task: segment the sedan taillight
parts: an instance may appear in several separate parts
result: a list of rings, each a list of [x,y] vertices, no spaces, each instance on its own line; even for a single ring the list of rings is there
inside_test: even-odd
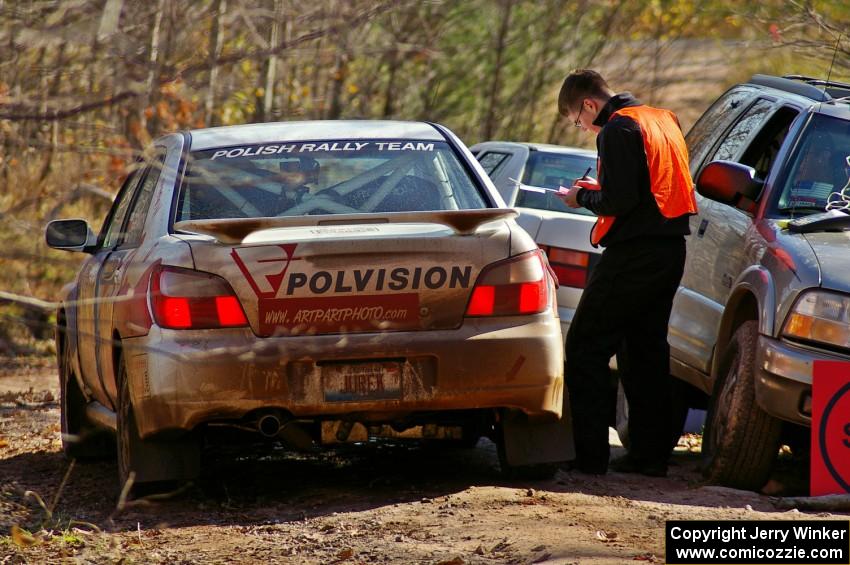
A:
[[[546,275],[547,271],[541,251],[535,250],[490,265],[482,271],[473,289],[466,313],[467,317],[525,315],[543,312],[549,305],[549,294],[550,282]]]
[[[161,327],[171,329],[204,329],[247,326],[247,320],[241,305],[231,286],[223,279],[213,274],[181,268],[163,266],[154,271],[151,278],[150,301],[156,323]]]
[[[560,285],[577,288],[585,288],[589,271],[590,253],[586,252],[549,246],[540,246],[546,253],[551,267],[557,278]]]

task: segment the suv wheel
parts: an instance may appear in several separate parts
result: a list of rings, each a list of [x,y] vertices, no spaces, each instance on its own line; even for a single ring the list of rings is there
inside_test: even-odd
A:
[[[95,459],[109,456],[114,450],[111,435],[105,430],[100,429],[88,422],[85,414],[86,406],[86,400],[78,384],[76,376],[72,369],[72,360],[68,344],[60,342],[58,359],[59,363],[60,397],[62,444],[64,455],[69,458],[84,459]]]
[[[714,392],[710,398],[702,447],[705,477],[711,482],[737,488],[756,490],[767,481],[778,452],[781,427],[780,421],[765,413],[756,403],[754,386],[755,360],[758,332],[758,321],[747,321],[737,329],[724,355]]]

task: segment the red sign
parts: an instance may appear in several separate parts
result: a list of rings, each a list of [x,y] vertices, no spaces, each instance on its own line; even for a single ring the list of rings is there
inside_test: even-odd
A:
[[[813,496],[850,493],[850,362],[828,361],[815,361],[813,367],[812,407],[813,411],[811,434],[811,465],[810,494]]]
[[[344,296],[273,299],[259,299],[260,334],[269,336],[279,329],[298,330],[300,334],[314,332],[321,333],[418,329],[420,325],[419,306],[419,298],[417,293],[399,293],[386,295]]]

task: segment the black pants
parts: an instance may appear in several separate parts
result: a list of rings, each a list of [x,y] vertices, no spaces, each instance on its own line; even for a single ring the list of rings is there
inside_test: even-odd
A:
[[[578,463],[580,468],[593,472],[606,471],[609,456],[608,427],[614,419],[612,399],[617,388],[608,366],[611,357],[617,354],[619,375],[629,404],[630,454],[642,463],[666,463],[670,453],[671,392],[667,330],[673,299],[683,273],[685,258],[685,237],[630,239],[605,249],[592,274],[578,305],[567,336],[566,347],[566,378],[570,397]]]

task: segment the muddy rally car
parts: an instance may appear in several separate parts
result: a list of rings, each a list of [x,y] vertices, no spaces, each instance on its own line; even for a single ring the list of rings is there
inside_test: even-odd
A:
[[[572,456],[568,414],[564,414],[563,356],[553,277],[545,257],[514,217],[467,148],[446,128],[430,123],[340,121],[267,124],[208,129],[168,135],[157,140],[124,183],[98,236],[81,220],[57,220],[46,227],[50,247],[89,254],[74,282],[65,287],[58,314],[57,350],[61,375],[63,446],[70,457],[99,456],[116,444],[99,431],[114,430],[122,485],[181,480],[196,477],[203,448],[223,430],[237,430],[255,440],[266,438],[293,449],[316,449],[324,445],[386,437],[434,438],[472,446],[483,435],[497,442],[504,470],[540,475]]]

